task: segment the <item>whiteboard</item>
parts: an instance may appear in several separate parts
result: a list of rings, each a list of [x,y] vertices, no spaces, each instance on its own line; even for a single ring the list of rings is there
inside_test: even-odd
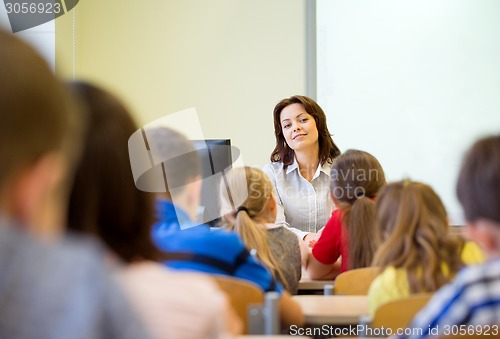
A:
[[[431,185],[444,201],[452,224],[464,224],[461,209],[455,195],[455,184],[464,152],[477,137],[500,132],[500,0],[317,0],[316,22],[317,56],[317,100],[326,112],[330,131],[341,150],[352,148],[368,151],[379,159],[390,182],[408,177]]]

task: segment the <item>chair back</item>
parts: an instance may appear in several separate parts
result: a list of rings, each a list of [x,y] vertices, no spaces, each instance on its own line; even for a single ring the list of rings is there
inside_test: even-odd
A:
[[[334,285],[334,294],[353,295],[367,295],[370,286],[373,281],[380,271],[380,267],[365,267],[367,268],[362,268],[346,271],[338,275],[335,280]]]
[[[231,305],[244,324],[244,334],[248,334],[249,329],[248,318],[248,307],[252,304],[263,304],[264,300],[264,293],[258,285],[249,281],[233,277],[216,275],[218,276],[213,276],[216,282],[219,286],[228,296]]]
[[[394,334],[399,328],[406,328],[417,313],[421,309],[427,304],[428,300],[432,297],[433,293],[421,293],[388,302],[379,306],[376,310],[371,322],[370,327],[375,328],[391,328]]]

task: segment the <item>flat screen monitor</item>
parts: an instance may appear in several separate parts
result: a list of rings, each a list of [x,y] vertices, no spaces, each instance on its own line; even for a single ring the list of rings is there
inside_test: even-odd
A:
[[[201,195],[199,219],[198,221],[215,227],[220,218],[219,197],[219,184],[223,171],[232,168],[232,161],[231,144],[230,139],[208,139],[206,140],[193,140],[193,144],[200,157],[201,163],[202,178],[203,178]]]

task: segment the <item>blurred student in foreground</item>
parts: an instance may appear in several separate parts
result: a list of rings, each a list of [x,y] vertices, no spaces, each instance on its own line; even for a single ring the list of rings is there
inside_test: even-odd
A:
[[[498,337],[500,322],[500,193],[500,135],[479,139],[466,154],[457,183],[457,196],[462,205],[467,223],[466,229],[470,238],[480,244],[487,257],[487,261],[481,265],[472,266],[462,269],[457,275],[452,283],[441,288],[421,311],[417,315],[409,327],[423,330],[411,338],[422,338],[437,335],[450,335],[454,325],[458,325],[461,334],[463,327],[467,330],[466,334],[470,334]]]
[[[76,239],[63,239],[61,235],[66,207],[68,183],[77,160],[83,126],[79,110],[63,86],[53,75],[47,64],[33,49],[11,35],[0,30],[0,338],[35,338],[39,339],[94,338],[150,338],[103,264],[102,249],[93,243]]]
[[[167,269],[158,262],[169,255],[159,251],[152,242],[151,229],[153,218],[153,197],[151,193],[138,190],[135,186],[129,160],[128,139],[138,128],[127,110],[118,99],[103,90],[89,84],[81,83],[73,83],[71,88],[86,105],[89,127],[85,137],[83,156],[75,178],[71,193],[67,225],[73,230],[94,235],[104,241],[111,252],[109,256],[123,286],[154,338],[226,338],[232,336],[231,331],[237,332],[240,327],[239,319],[234,315],[224,294],[208,277],[194,273],[178,273]]]

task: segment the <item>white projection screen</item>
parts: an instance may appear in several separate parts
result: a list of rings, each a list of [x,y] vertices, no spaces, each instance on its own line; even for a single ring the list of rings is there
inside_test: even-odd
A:
[[[368,151],[378,158],[384,168],[389,181],[409,178],[430,184],[443,199],[450,217],[450,223],[458,225],[465,223],[455,193],[455,183],[464,152],[477,137],[500,132],[500,0],[317,0],[316,15],[317,99],[327,114],[329,129],[341,150],[352,148]]]

